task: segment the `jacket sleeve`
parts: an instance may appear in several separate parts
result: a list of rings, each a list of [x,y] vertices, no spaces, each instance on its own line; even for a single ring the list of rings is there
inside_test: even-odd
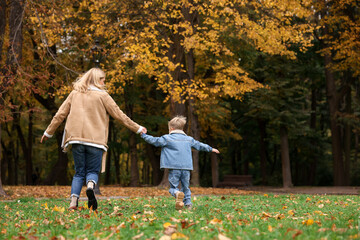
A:
[[[107,112],[115,119],[119,121],[126,127],[132,131],[135,132],[139,131],[140,125],[131,120],[119,107],[113,99],[109,94],[107,94],[104,100],[104,105],[106,109]]]
[[[162,147],[166,146],[167,142],[165,138],[165,137],[161,136],[163,137],[154,137],[150,135],[145,134],[141,134],[141,137],[148,143],[157,147]]]
[[[45,132],[50,135],[53,135],[59,126],[64,120],[68,115],[70,111],[71,107],[71,101],[73,94],[73,92],[71,92],[64,102],[62,104],[53,118],[50,124],[47,128]]]
[[[212,147],[206,144],[202,143],[201,142],[194,139],[192,139],[192,148],[193,148],[199,151],[203,151],[210,152],[212,151]]]

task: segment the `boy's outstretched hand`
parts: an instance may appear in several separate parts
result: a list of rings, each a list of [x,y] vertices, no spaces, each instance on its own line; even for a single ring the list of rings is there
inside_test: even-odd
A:
[[[218,154],[220,153],[218,149],[214,148],[213,147],[212,152],[214,152]]]
[[[141,134],[146,134],[147,132],[147,130],[144,126],[142,130],[140,133]]]

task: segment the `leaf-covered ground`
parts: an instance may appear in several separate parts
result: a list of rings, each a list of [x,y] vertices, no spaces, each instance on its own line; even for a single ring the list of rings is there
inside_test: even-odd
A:
[[[3,200],[12,200],[16,199],[29,197],[40,198],[69,198],[71,190],[71,186],[4,186],[4,189],[8,196],[4,197],[0,197],[0,201]],[[100,186],[101,196],[103,198],[113,197],[115,196],[122,197],[126,197],[165,196],[169,196],[168,188],[148,187],[130,187],[108,186]],[[196,187],[191,187],[192,195],[212,195],[247,194],[256,193],[253,191],[248,191],[236,189],[208,188]],[[80,197],[86,197],[85,188],[83,188],[82,192]]]
[[[335,196],[319,195],[301,195],[245,194],[247,195],[199,196],[192,197],[194,206],[192,210],[174,210],[175,201],[173,197],[165,196],[133,197],[118,199],[99,199],[99,209],[95,211],[89,210],[86,205],[86,201],[80,201],[80,210],[72,211],[67,210],[68,204],[68,199],[47,199],[37,200],[33,198],[22,198],[11,201],[0,201],[0,239],[163,239],[306,239],[359,239],[359,218],[360,202],[358,196],[339,195]]]

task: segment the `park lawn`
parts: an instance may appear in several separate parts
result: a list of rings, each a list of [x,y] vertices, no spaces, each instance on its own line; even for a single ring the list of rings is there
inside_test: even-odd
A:
[[[80,201],[80,210],[72,211],[67,210],[68,204],[68,199],[51,199],[37,200],[33,198],[24,198],[9,202],[0,202],[0,239],[146,239],[294,239],[360,239],[359,229],[360,221],[359,217],[360,203],[358,196],[340,195],[291,195],[253,194],[249,195],[199,196],[193,197],[194,209],[177,211],[174,207],[176,201],[171,197],[148,197],[100,200],[98,210],[94,211],[87,209],[85,201]]]

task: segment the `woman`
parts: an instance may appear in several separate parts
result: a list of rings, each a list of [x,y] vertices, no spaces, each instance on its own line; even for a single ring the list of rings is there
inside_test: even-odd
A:
[[[147,130],[133,121],[123,113],[105,89],[105,74],[100,68],[92,68],[87,72],[76,80],[73,85],[74,89],[63,103],[42,136],[41,143],[51,137],[60,124],[67,118],[63,136],[62,147],[66,152],[68,145],[72,145],[72,150],[75,166],[75,174],[73,178],[71,190],[71,200],[69,209],[76,209],[78,205],[78,201],[84,180],[86,180],[87,188],[86,192],[88,199],[88,207],[93,210],[97,209],[97,201],[94,192],[94,188],[98,181],[98,175],[102,166],[101,172],[105,172],[105,161],[106,157],[109,121],[109,115],[118,120],[125,126],[134,132],[139,133],[146,133]]]

